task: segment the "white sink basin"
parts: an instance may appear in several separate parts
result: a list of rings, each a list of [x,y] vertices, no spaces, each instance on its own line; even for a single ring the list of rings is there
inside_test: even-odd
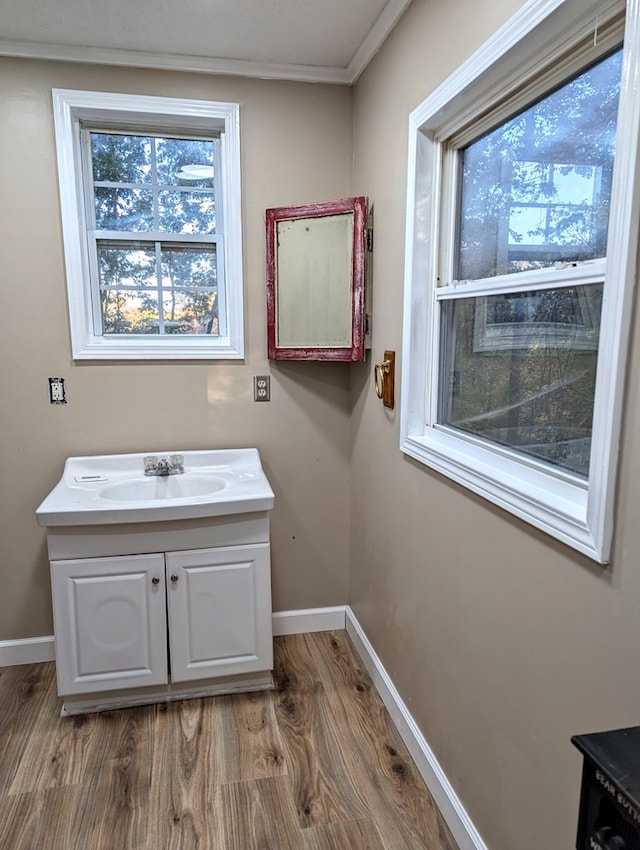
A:
[[[164,476],[145,476],[143,459],[148,453],[163,457],[179,453],[174,451],[70,458],[66,461],[62,478],[36,511],[38,524],[44,527],[126,523],[197,518],[272,510],[274,502],[274,495],[262,468],[258,449],[242,449],[178,452],[184,456],[184,474]]]
[[[228,482],[220,478],[200,475],[194,473],[190,475],[155,476],[151,477],[127,479],[104,486],[99,492],[100,498],[116,501],[132,502],[174,499],[186,499],[214,494],[227,487]]]

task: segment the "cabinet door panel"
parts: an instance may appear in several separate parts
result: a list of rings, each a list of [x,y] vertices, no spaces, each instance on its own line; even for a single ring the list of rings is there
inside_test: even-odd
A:
[[[224,547],[205,550],[168,553],[166,557],[171,665],[172,681],[186,681],[204,678],[270,670],[272,666],[272,636],[269,545],[265,544],[245,547]]]
[[[56,640],[56,654],[59,690],[61,694],[85,693],[165,683],[167,679],[166,620],[165,609],[164,554],[57,561],[51,564]]]

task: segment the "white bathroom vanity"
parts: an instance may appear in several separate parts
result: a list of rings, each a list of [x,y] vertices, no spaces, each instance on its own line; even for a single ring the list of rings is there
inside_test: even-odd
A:
[[[37,510],[38,523],[46,527],[51,573],[58,690],[64,701],[63,713],[72,714],[198,696],[273,688],[269,515],[275,499],[255,448],[234,450],[182,453],[184,471],[179,475],[144,475],[144,454],[67,459],[62,479]]]

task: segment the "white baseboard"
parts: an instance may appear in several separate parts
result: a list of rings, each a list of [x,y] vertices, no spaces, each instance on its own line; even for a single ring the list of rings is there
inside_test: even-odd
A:
[[[321,608],[293,610],[273,613],[272,618],[274,636],[293,634],[300,634],[320,631],[345,630],[346,605]]]
[[[429,789],[460,850],[488,850],[486,845],[470,818],[434,754],[403,701],[350,607],[346,608],[346,630],[354,646],[373,682],[417,768]]]
[[[425,782],[461,850],[487,850],[487,846],[479,834],[443,770],[403,701],[349,605],[321,608],[273,612],[273,636],[345,629],[373,682],[417,768]],[[53,635],[15,640],[0,641],[0,667],[53,661],[55,657]]]
[[[317,631],[340,630],[345,629],[345,616],[346,606],[331,607],[274,612],[272,618],[274,635],[300,634]],[[46,662],[55,660],[55,644],[53,635],[38,637],[0,641],[0,667]]]
[[[55,657],[55,649],[54,638],[53,635],[12,640],[0,641],[0,666],[12,666],[53,661]]]

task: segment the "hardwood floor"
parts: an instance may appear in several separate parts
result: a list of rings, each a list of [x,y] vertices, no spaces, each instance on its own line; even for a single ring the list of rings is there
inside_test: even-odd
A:
[[[410,759],[366,673],[360,667],[344,631],[275,638],[277,691],[183,701],[60,719],[53,663],[0,669],[0,850],[458,850],[455,843]]]

